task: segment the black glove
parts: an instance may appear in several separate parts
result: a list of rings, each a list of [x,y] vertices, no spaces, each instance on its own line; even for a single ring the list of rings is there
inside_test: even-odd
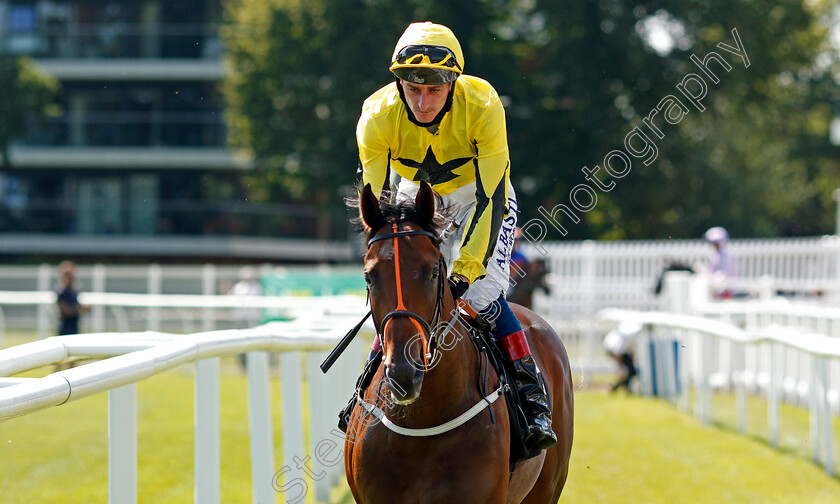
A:
[[[465,292],[466,292],[470,285],[468,280],[464,277],[456,274],[457,275],[451,275],[448,280],[450,285],[450,289],[452,293],[454,299],[458,299],[462,297]]]

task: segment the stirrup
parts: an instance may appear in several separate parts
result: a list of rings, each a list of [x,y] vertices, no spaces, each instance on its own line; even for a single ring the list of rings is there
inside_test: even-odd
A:
[[[339,412],[338,417],[338,428],[346,434],[347,432],[350,417],[357,401],[356,391],[354,389],[354,393],[347,405]]]
[[[357,381],[353,391],[353,395],[347,405],[339,413],[338,427],[342,432],[346,433],[351,415],[359,394],[365,390],[372,380],[374,375],[382,360],[382,351],[380,350],[370,357]]]

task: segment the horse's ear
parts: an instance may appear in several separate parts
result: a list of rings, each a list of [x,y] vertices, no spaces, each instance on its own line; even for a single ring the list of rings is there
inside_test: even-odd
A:
[[[421,181],[420,186],[415,198],[415,205],[420,215],[423,219],[425,224],[433,221],[435,213],[435,197],[434,192],[429,184],[425,181]]]
[[[379,205],[379,201],[373,193],[370,184],[366,184],[360,193],[359,206],[360,216],[363,224],[368,232],[372,229],[378,229],[381,225],[383,218]]]

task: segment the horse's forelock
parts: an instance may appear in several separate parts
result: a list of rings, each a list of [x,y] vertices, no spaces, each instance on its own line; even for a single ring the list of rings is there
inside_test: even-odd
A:
[[[383,193],[383,197],[379,201],[379,206],[384,220],[378,226],[372,227],[367,227],[359,216],[352,219],[353,223],[360,227],[362,232],[369,238],[376,234],[382,226],[389,222],[404,222],[409,221],[414,222],[427,231],[439,236],[444,228],[449,225],[455,213],[451,207],[444,206],[441,197],[435,193],[435,213],[431,218],[417,207],[415,201],[411,198],[404,198],[395,203],[390,202],[389,193]],[[347,206],[354,209],[358,209],[361,203],[359,197],[351,197],[346,199]]]

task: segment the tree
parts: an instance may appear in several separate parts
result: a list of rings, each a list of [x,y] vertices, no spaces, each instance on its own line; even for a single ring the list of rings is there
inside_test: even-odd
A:
[[[58,81],[39,70],[27,59],[10,55],[0,54],[0,87],[3,91],[0,95],[0,171],[8,171],[11,167],[9,148],[12,141],[25,135],[27,128],[27,119],[33,116],[44,116],[48,114],[59,87]]]
[[[225,84],[232,145],[252,152],[262,169],[250,177],[255,199],[293,199],[315,201],[327,214],[340,207],[338,187],[352,183],[357,160],[355,125],[363,99],[393,78],[386,70],[394,43],[410,21],[430,20],[451,26],[465,51],[467,72],[492,82],[505,102],[513,179],[520,201],[520,223],[539,217],[559,204],[569,204],[571,190],[589,181],[582,169],[600,166],[599,180],[606,183],[603,159],[611,150],[624,148],[624,138],[689,73],[702,73],[689,57],[721,51],[732,66],[706,93],[703,112],[695,109],[656,139],[657,157],[649,166],[634,157],[631,171],[610,190],[597,189],[594,207],[562,221],[568,238],[636,238],[697,237],[711,225],[726,225],[735,237],[819,233],[831,231],[831,187],[840,177],[837,148],[828,144],[828,126],[838,97],[836,52],[828,43],[826,22],[837,1],[780,0],[772,3],[743,0],[557,2],[550,0],[439,1],[357,0],[229,0],[225,39],[231,73]],[[751,61],[748,68],[716,44],[733,44],[732,28],[736,29]]]

